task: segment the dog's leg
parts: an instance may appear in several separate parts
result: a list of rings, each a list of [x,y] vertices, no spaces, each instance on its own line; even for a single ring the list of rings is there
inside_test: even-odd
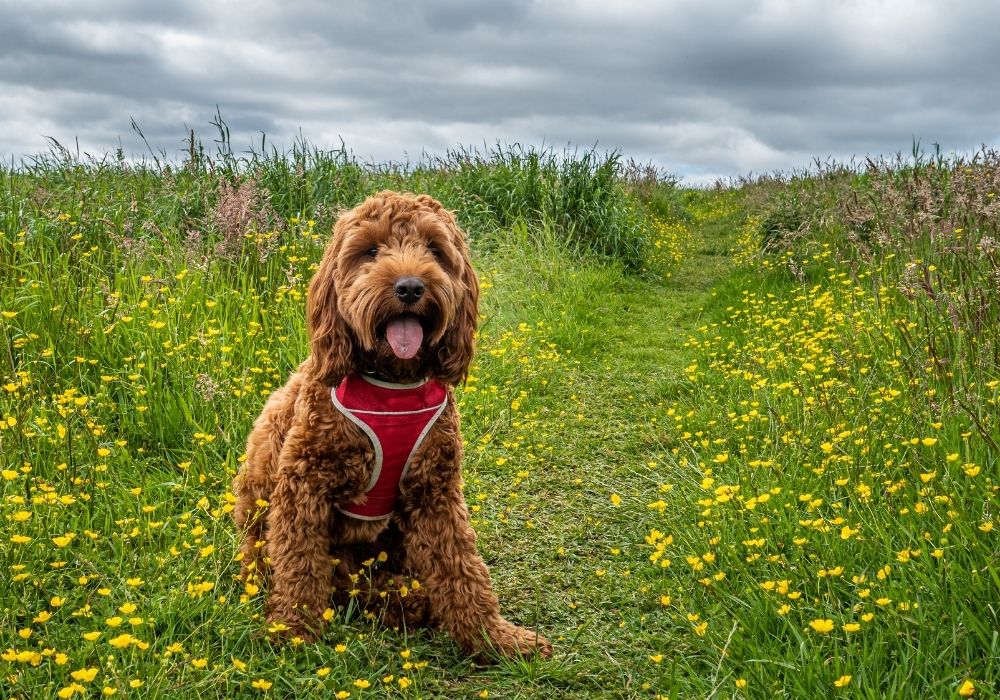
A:
[[[247,441],[246,459],[233,483],[233,490],[236,500],[233,516],[238,529],[242,531],[243,537],[240,548],[241,575],[242,581],[262,583],[266,575],[266,510],[273,487],[273,476],[277,471],[277,463],[285,436],[293,416],[293,402],[288,398],[294,396],[297,390],[297,382],[293,379],[289,385],[278,390],[270,397],[261,415],[256,421]]]
[[[458,483],[452,483],[408,512],[403,532],[407,558],[407,566],[418,578],[429,599],[432,617],[469,653],[478,654],[492,648],[505,655],[528,655],[537,651],[545,657],[551,656],[552,648],[548,640],[531,630],[514,625],[502,618],[486,565],[476,550],[475,535],[468,521],[467,509]]]
[[[330,534],[331,502],[324,490],[311,479],[292,468],[281,472],[274,489],[268,513],[268,547],[272,580],[272,589],[268,600],[269,622],[287,625],[284,634],[310,640],[314,639],[322,624],[321,614],[329,604],[331,579],[330,552]]]

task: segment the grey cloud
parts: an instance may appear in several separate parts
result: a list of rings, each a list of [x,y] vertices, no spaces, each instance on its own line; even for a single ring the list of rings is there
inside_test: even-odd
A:
[[[829,3],[679,1],[669,3],[507,0],[478,4],[458,0],[361,2],[239,3],[52,3],[25,8],[0,0],[0,153],[7,160],[41,148],[43,133],[80,142],[95,151],[114,147],[120,137],[127,150],[143,149],[128,127],[134,116],[154,146],[178,154],[190,126],[210,137],[209,122],[218,104],[237,144],[245,146],[265,131],[273,142],[289,145],[299,129],[319,146],[336,146],[340,135],[362,156],[392,161],[466,144],[508,141],[615,148],[696,178],[808,165],[809,159],[907,151],[913,137],[951,149],[966,149],[1000,140],[1000,95],[994,70],[1000,59],[992,28],[1000,25],[1000,6],[987,2],[940,3],[894,0]]]

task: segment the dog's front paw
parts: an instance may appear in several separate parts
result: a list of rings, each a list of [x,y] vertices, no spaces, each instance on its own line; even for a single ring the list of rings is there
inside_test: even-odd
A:
[[[551,642],[534,630],[518,626],[505,621],[490,636],[490,640],[495,649],[504,656],[530,656],[537,653],[544,658],[551,658],[553,650]]]
[[[283,640],[305,642],[315,642],[319,635],[319,624],[313,620],[306,620],[297,609],[287,614],[280,613],[276,611],[269,614],[267,619],[268,623],[266,630],[268,636],[275,641]]]

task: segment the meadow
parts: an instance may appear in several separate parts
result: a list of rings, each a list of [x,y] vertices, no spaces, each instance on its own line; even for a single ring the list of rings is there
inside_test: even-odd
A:
[[[222,127],[211,155],[194,140],[183,161],[78,158],[59,148],[0,174],[0,697],[94,697],[866,698],[995,697],[1000,693],[1000,483],[998,479],[1000,362],[1000,154],[986,150],[966,159],[922,155],[742,180],[699,191],[617,155],[510,147],[456,152],[417,164],[369,165],[301,142],[289,153],[232,151]],[[455,211],[470,239],[483,291],[477,359],[459,397],[466,443],[465,495],[505,616],[539,629],[554,642],[554,658],[471,663],[444,634],[382,628],[353,606],[328,610],[328,630],[317,644],[271,643],[262,613],[266,591],[239,580],[231,487],[252,419],[306,353],[305,290],[339,211],[384,188],[431,193]]]

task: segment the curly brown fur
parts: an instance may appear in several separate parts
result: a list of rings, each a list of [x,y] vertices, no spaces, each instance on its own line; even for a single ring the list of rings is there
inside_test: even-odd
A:
[[[446,630],[469,654],[478,654],[491,647],[505,654],[552,653],[547,639],[502,618],[485,563],[478,554],[461,487],[462,446],[452,388],[466,377],[473,350],[473,337],[478,315],[478,284],[463,235],[452,215],[431,197],[381,191],[341,217],[310,286],[307,309],[311,355],[267,402],[248,439],[246,461],[234,482],[236,524],[245,532],[240,548],[244,580],[270,583],[268,620],[285,625],[286,634],[313,640],[323,627],[322,612],[335,600],[360,599],[393,626],[426,624]],[[414,456],[400,486],[402,495],[391,520],[360,520],[340,512],[335,505],[357,502],[365,492],[376,460],[367,436],[334,407],[329,391],[351,372],[367,373],[388,381],[406,383],[429,377],[448,385],[448,405]],[[401,360],[386,338],[386,324],[400,314],[415,314],[424,330],[421,346],[414,357]],[[418,277],[427,289],[417,302],[401,303],[393,286],[404,277]],[[360,576],[374,565],[382,568],[370,577]]]

